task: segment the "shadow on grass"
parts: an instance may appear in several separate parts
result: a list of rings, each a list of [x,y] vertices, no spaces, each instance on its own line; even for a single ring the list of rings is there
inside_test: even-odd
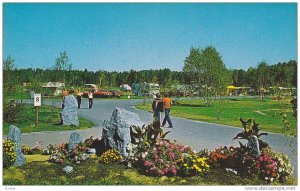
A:
[[[179,106],[192,107],[207,107],[203,104],[192,104],[184,103],[180,103],[176,101],[173,101],[173,105],[175,106]]]

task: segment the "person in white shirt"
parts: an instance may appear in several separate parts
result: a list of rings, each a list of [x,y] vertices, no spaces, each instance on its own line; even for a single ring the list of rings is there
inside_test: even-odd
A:
[[[89,108],[90,110],[93,106],[93,95],[92,91],[89,91],[88,95],[89,103]]]

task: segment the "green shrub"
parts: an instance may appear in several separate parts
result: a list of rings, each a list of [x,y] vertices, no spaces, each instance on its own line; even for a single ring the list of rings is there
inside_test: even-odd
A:
[[[20,103],[16,103],[15,101],[4,101],[3,106],[3,121],[6,123],[14,123],[18,121],[23,118],[23,116],[24,104]]]

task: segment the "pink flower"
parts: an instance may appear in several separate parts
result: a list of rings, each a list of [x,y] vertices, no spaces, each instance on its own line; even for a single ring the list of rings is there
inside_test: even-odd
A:
[[[171,154],[170,152],[170,156],[173,160],[175,158],[175,154],[172,152]]]
[[[160,175],[164,175],[164,172],[162,170],[158,170],[158,174]]]
[[[168,168],[169,166],[169,164],[164,165]]]
[[[172,169],[172,172],[175,176],[177,172],[176,169]]]
[[[145,161],[144,164],[144,166],[151,166],[153,164],[151,162],[147,161]]]

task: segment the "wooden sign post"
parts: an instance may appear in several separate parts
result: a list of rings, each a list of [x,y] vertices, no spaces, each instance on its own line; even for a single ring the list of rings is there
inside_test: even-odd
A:
[[[35,127],[38,127],[38,107],[42,106],[41,105],[41,93],[35,93],[34,96],[34,104],[36,119],[35,123]]]

